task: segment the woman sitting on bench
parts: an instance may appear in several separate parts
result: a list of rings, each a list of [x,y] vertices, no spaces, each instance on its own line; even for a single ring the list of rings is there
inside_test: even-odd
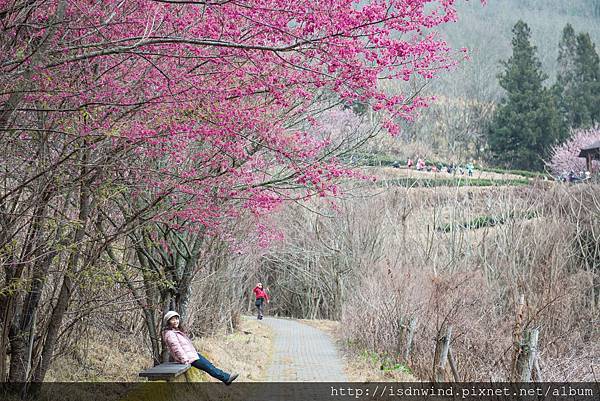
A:
[[[221,381],[227,385],[231,384],[238,376],[238,373],[230,374],[225,372],[217,368],[209,361],[197,352],[190,339],[185,333],[180,324],[180,315],[174,311],[169,311],[164,315],[163,322],[165,327],[163,331],[163,338],[168,348],[170,353],[177,363],[190,364],[194,367],[203,371],[215,378]]]

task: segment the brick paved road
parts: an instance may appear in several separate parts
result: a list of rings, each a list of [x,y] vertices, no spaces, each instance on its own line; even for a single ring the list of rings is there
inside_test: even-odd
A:
[[[270,326],[274,332],[274,349],[273,360],[267,374],[267,380],[273,382],[284,382],[327,381],[334,382],[347,380],[342,368],[343,364],[331,339],[326,333],[313,327],[288,319],[281,319],[266,317],[262,322]]]

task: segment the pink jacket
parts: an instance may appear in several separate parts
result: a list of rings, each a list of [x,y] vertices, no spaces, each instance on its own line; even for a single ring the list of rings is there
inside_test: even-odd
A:
[[[170,329],[163,332],[163,338],[172,356],[178,363],[189,364],[198,359],[198,354],[189,337],[179,330]]]

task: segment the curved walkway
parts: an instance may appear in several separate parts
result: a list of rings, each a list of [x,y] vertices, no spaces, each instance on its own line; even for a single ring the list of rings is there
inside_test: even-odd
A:
[[[267,380],[273,382],[335,382],[348,381],[343,371],[343,364],[330,337],[322,331],[310,326],[288,319],[281,319],[269,317],[265,317],[262,321],[273,329],[274,335],[274,349],[272,363],[267,373]]]

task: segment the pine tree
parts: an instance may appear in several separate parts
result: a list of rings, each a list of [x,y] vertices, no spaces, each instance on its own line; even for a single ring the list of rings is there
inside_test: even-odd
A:
[[[592,13],[596,18],[600,19],[600,0],[592,0],[591,9]]]
[[[577,43],[575,63],[575,73],[577,78],[576,85],[577,106],[573,112],[574,121],[573,128],[588,128],[600,122],[600,58],[596,52],[595,45],[592,41],[588,33],[582,33],[577,36]]]
[[[563,35],[559,44],[559,49],[557,81],[554,87],[554,92],[557,97],[563,124],[566,129],[589,128],[600,121],[600,60],[594,45],[588,33],[581,33],[576,36],[572,27],[568,23],[563,31]]]
[[[563,130],[565,131],[574,126],[574,111],[577,107],[576,104],[577,100],[576,91],[576,73],[575,62],[577,55],[577,40],[575,32],[571,25],[567,24],[563,30],[562,36],[559,45],[559,53],[557,61],[558,66],[556,83],[553,89],[556,96],[560,112],[562,116]]]
[[[508,93],[495,111],[488,133],[488,142],[491,153],[492,161],[505,167],[522,169],[539,170],[543,169],[543,160],[560,135],[560,115],[552,92],[542,85],[547,76],[541,71],[541,64],[536,55],[536,47],[530,44],[530,30],[525,22],[520,21],[513,27],[512,56],[502,63],[506,70],[498,76],[500,85]]]

